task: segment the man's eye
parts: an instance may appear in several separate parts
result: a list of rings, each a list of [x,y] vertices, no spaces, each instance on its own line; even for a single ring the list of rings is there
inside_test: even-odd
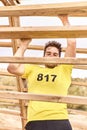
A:
[[[50,53],[47,53],[47,55],[50,55]]]
[[[49,55],[50,55],[50,53],[46,54]]]
[[[54,54],[54,56],[58,56],[58,54]]]

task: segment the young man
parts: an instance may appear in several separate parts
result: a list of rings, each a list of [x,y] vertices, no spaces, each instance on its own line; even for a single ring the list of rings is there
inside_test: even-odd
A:
[[[44,67],[38,65],[34,65],[26,64],[28,65],[18,64],[9,64],[8,68],[7,68],[9,72],[23,77],[28,79],[28,91],[29,93],[42,94],[48,94],[61,95],[66,96],[68,91],[68,89],[71,83],[71,79],[72,65],[67,65],[49,64],[49,63],[44,66]],[[28,110],[27,109],[28,114],[27,119],[28,117],[28,121],[25,128],[27,129],[25,130],[72,130],[70,123],[68,119],[67,106],[67,104],[61,103],[46,102],[36,101],[29,101]],[[54,41],[51,41],[47,43],[44,49],[44,57],[60,57],[61,55],[61,44]],[[67,46],[65,54],[65,57],[75,57],[76,53],[76,43],[75,39],[67,39]],[[22,39],[21,44],[21,45],[14,56],[16,57],[18,56],[22,57],[24,54],[24,53],[28,46],[28,44],[31,40],[26,39]],[[68,26],[70,25],[67,16],[63,15],[64,16],[59,16],[64,26]]]

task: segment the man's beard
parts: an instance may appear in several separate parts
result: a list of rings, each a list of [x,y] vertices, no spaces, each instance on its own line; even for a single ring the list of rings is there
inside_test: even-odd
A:
[[[52,64],[48,63],[50,64],[46,64],[44,65],[48,68],[53,68],[57,66],[59,64]]]

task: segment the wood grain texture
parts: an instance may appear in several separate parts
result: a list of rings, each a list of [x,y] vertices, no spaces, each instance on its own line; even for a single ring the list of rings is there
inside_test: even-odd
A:
[[[50,27],[52,26],[47,26],[43,27],[4,27],[0,28],[0,39],[12,39],[27,38],[86,38],[87,36],[87,26],[67,26],[69,27],[56,26]]]
[[[87,16],[87,2],[66,2],[64,3],[60,3],[50,4],[46,4],[32,5],[28,5],[12,6],[0,7],[0,16],[57,16],[61,14],[68,14],[70,16],[75,16],[79,17],[78,16],[82,17],[85,16],[83,17]]]

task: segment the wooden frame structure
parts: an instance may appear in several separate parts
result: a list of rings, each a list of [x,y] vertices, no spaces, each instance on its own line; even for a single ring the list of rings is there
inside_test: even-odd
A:
[[[0,17],[8,17],[9,23],[9,25],[5,26],[4,25],[0,26],[0,39],[11,39],[11,42],[0,42],[0,47],[12,47],[13,49],[13,54],[14,54],[19,46],[19,38],[65,38],[74,37],[79,38],[83,38],[87,37],[87,26],[72,26],[68,28],[66,27],[59,27],[61,26],[55,27],[28,27],[21,27],[20,24],[20,16],[56,16],[59,14],[68,14],[69,16],[73,16],[77,17],[81,16],[82,17],[87,17],[87,2],[79,2],[54,4],[36,5],[26,5],[28,6],[21,5],[17,5],[22,2],[18,0],[0,0],[3,4],[5,6],[0,7]],[[77,96],[79,97],[71,96],[63,97],[63,96],[43,95],[33,95],[25,93],[27,91],[25,87],[25,82],[18,76],[16,77],[18,86],[14,91],[14,92],[8,91],[3,91],[8,87],[6,86],[0,86],[0,98],[7,102],[11,102],[6,99],[18,100],[13,102],[20,105],[20,112],[16,111],[12,111],[0,110],[0,112],[8,113],[16,115],[20,115],[22,123],[22,128],[21,130],[24,130],[24,127],[26,123],[26,101],[24,100],[42,100],[56,102],[60,102],[76,104],[82,104],[87,105],[87,97],[83,97]],[[24,58],[16,57],[18,58],[8,57],[0,57],[0,63],[6,63],[10,62],[19,63],[24,63],[43,64],[47,62],[54,63],[56,62],[54,58],[50,60],[49,58],[34,58],[36,57],[28,58]],[[87,70],[87,58],[68,58],[64,59],[64,58],[59,59],[57,60],[59,64],[63,63],[74,64],[75,69],[82,69]],[[43,50],[43,46],[37,45],[31,45],[27,48],[29,49],[38,50]],[[87,48],[77,48],[77,53],[83,53],[87,54]],[[87,83],[82,82],[78,83],[76,82],[72,82],[72,84],[76,84],[80,86],[82,85],[87,86]],[[6,72],[2,72],[1,70],[0,75],[7,76],[5,75],[11,76],[15,76]],[[83,126],[80,124],[74,124],[76,125],[83,128],[87,129],[87,126]],[[0,130],[11,130],[11,128],[0,128]],[[63,53],[65,50],[65,48],[63,48]],[[86,111],[84,115],[87,115]],[[16,128],[16,130],[20,130],[19,129]]]

